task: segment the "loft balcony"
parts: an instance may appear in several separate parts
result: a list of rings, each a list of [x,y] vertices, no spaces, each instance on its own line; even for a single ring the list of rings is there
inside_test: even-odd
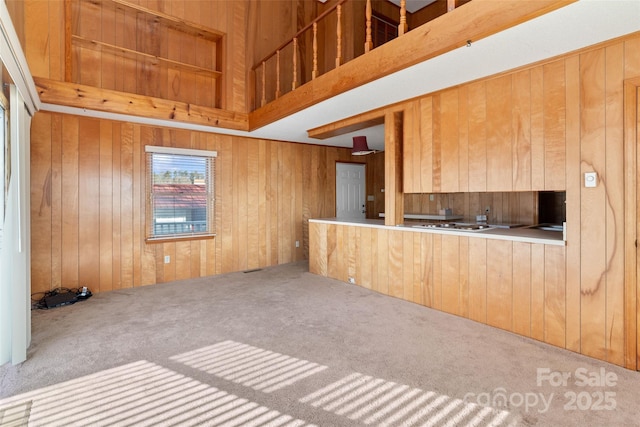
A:
[[[572,3],[576,0],[516,1],[475,0],[471,1],[439,0],[427,6],[429,13],[417,12],[412,15],[407,12],[405,0],[399,1],[396,31],[393,17],[376,15],[373,5],[377,3],[389,3],[357,0],[338,0],[288,40],[255,64],[252,69],[253,88],[252,111],[249,115],[249,130],[255,130],[316,104],[376,80],[482,39]]]

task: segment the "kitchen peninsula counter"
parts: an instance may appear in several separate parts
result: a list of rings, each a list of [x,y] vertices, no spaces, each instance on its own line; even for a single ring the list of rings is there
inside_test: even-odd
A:
[[[563,233],[560,231],[551,231],[520,227],[509,228],[493,227],[488,229],[473,231],[431,228],[419,228],[415,227],[418,223],[389,226],[384,224],[384,220],[374,219],[354,219],[332,218],[324,218],[320,219],[310,219],[309,222],[332,224],[349,225],[359,227],[377,228],[395,230],[410,231],[420,233],[428,233],[476,238],[503,240],[516,242],[533,243],[548,245],[565,246],[566,242],[563,239]]]
[[[567,323],[567,308],[571,303],[566,292],[567,280],[567,247],[562,238],[562,232],[522,228],[501,228],[479,231],[472,231],[430,228],[415,228],[410,225],[388,226],[381,220],[348,220],[333,218],[309,219],[309,271],[313,273],[338,280],[479,322],[564,348]]]

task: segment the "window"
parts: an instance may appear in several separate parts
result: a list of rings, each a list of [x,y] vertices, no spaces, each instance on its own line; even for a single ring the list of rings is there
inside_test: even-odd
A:
[[[154,240],[176,238],[215,236],[215,193],[214,177],[216,152],[210,151],[151,146],[146,146],[147,166],[147,240]]]

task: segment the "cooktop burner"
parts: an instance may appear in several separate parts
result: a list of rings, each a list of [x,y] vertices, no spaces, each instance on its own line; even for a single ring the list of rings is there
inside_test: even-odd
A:
[[[481,231],[486,230],[492,228],[491,226],[484,224],[462,223],[430,223],[426,224],[413,225],[412,227],[417,228],[442,229],[465,231]]]

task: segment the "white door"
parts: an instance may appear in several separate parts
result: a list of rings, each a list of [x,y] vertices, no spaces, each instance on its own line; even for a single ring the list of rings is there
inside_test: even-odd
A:
[[[363,219],[366,217],[365,202],[365,188],[366,184],[365,165],[356,163],[338,163],[336,165],[336,218]]]

